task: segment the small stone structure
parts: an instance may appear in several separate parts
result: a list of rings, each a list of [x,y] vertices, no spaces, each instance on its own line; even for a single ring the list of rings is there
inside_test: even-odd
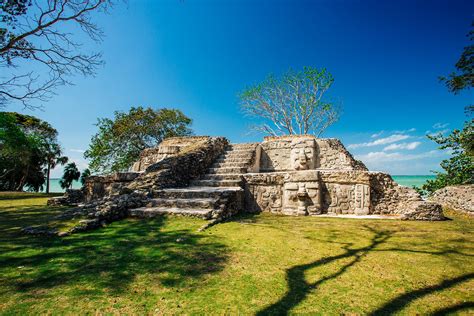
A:
[[[90,177],[83,188],[85,205],[81,207],[90,219],[91,227],[126,216],[151,217],[163,214],[174,214],[194,216],[218,222],[239,212],[270,212],[284,215],[313,216],[383,216],[411,220],[444,220],[442,209],[438,203],[424,201],[415,190],[398,185],[387,173],[369,172],[364,164],[353,157],[337,139],[320,139],[308,134],[295,136],[265,137],[263,143],[231,144],[224,137],[179,137],[166,139],[158,147],[144,150],[130,172],[111,175]]]
[[[438,203],[446,207],[454,210],[460,212],[464,213],[474,218],[474,184],[468,185],[449,186],[438,190],[433,193],[433,195],[429,199],[434,202]]]

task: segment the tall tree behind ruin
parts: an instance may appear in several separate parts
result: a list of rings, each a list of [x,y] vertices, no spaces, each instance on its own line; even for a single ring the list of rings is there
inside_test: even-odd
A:
[[[291,69],[279,78],[271,75],[263,82],[247,88],[239,95],[241,102],[241,107],[245,114],[263,121],[260,125],[255,125],[254,129],[273,136],[289,134],[312,134],[319,136],[331,125],[339,119],[340,113],[340,107],[324,99],[325,94],[334,82],[333,76],[325,69],[319,69],[312,67],[305,67],[300,71],[295,71]]]
[[[4,107],[9,103],[16,101],[28,108],[38,107],[41,103],[49,100],[54,94],[55,88],[62,85],[71,84],[70,77],[78,74],[86,76],[94,75],[98,66],[102,64],[101,53],[86,52],[81,48],[82,43],[77,41],[77,32],[84,32],[92,41],[101,42],[103,35],[102,30],[92,21],[92,13],[96,11],[106,11],[110,6],[110,0],[46,0],[42,1],[24,0],[0,0],[0,67],[2,71],[0,77],[0,107]]]
[[[185,115],[179,110],[166,108],[158,109],[138,107],[133,107],[127,112],[115,111],[113,119],[105,118],[99,118],[97,123],[98,131],[91,139],[89,147],[84,154],[85,158],[90,160],[89,168],[92,173],[109,173],[119,171],[126,171],[139,157],[142,150],[158,145],[164,138],[178,136],[187,136],[193,133],[190,127],[192,120]]]

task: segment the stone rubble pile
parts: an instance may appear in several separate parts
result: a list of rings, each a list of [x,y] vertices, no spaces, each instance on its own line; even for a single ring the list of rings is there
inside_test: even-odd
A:
[[[453,209],[453,210],[464,213],[470,216],[474,216],[474,183],[469,185],[449,186],[438,190],[433,193],[429,200],[440,204],[447,208]]]

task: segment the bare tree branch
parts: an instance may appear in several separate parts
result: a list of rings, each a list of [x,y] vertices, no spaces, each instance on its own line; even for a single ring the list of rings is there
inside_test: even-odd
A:
[[[0,67],[10,71],[2,71],[0,78],[0,107],[15,101],[19,102],[28,108],[38,107],[38,102],[46,102],[54,95],[54,91],[58,86],[72,84],[69,78],[75,75],[92,76],[96,73],[97,68],[103,64],[101,53],[88,53],[80,51],[82,43],[76,41],[74,35],[78,32],[83,32],[93,41],[100,42],[103,37],[103,32],[92,20],[91,13],[95,11],[106,11],[111,5],[111,0],[18,0],[12,1],[0,0],[0,22],[4,22],[0,28]],[[28,67],[35,69],[24,72],[20,70]]]
[[[306,66],[302,71],[296,72],[291,69],[279,79],[270,76],[262,83],[248,88],[240,94],[241,104],[242,109],[246,115],[264,120],[262,124],[252,127],[256,130],[272,136],[297,133],[302,134],[314,133],[319,136],[331,125],[339,119],[341,108],[331,103],[323,101],[324,96],[334,81],[332,75],[325,69],[318,69]],[[275,126],[270,128],[269,123]]]

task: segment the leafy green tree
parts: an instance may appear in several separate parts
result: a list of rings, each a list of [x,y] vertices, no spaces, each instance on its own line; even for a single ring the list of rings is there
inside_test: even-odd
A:
[[[435,180],[428,180],[427,183],[422,186],[422,190],[429,195],[435,191],[449,185],[472,184],[474,183],[474,152],[473,148],[474,132],[474,125],[472,119],[465,123],[464,128],[461,130],[455,129],[449,136],[444,136],[440,134],[435,136],[427,136],[440,145],[439,149],[450,149],[452,153],[450,158],[443,160],[440,164],[444,172],[437,172]]]
[[[421,191],[425,194],[430,195],[435,191],[449,185],[474,184],[474,119],[471,117],[474,112],[474,106],[468,105],[465,111],[468,118],[462,130],[455,129],[447,137],[440,134],[427,137],[440,145],[439,149],[447,149],[451,150],[451,157],[441,162],[441,167],[444,172],[436,172],[436,178],[433,180],[429,180],[422,186]],[[471,44],[465,48],[460,58],[455,66],[458,71],[451,73],[447,78],[442,76],[441,80],[445,82],[448,90],[456,94],[463,90],[472,88],[474,85],[474,45]],[[474,38],[474,30],[471,30],[468,35],[471,42]]]
[[[61,156],[57,156],[58,151],[60,154],[60,147],[57,142],[57,131],[49,124],[35,117],[12,112],[0,112],[0,190],[22,190],[26,187],[31,190],[38,191],[43,187],[44,183],[49,176],[47,171],[49,163],[54,159],[66,159]]]
[[[73,161],[65,166],[63,175],[59,182],[61,187],[64,189],[71,188],[72,186],[73,181],[75,181],[79,180],[81,174],[76,165]]]
[[[440,77],[441,81],[445,82],[448,90],[456,94],[465,89],[469,89],[474,87],[474,46],[472,43],[465,47],[458,61],[455,65],[456,71],[453,72],[446,77]],[[470,42],[474,41],[474,29],[469,32],[467,36]],[[474,27],[474,21],[471,26]]]
[[[89,168],[85,169],[81,174],[81,176],[80,180],[82,185],[84,186],[84,185],[86,181],[87,177],[91,176],[91,172]]]
[[[313,133],[319,137],[327,128],[338,120],[340,115],[340,107],[324,99],[325,94],[334,82],[333,76],[325,69],[319,69],[311,67],[305,67],[300,71],[295,71],[291,69],[279,78],[272,75],[268,76],[266,80],[259,84],[247,88],[239,95],[241,107],[244,113],[252,117],[262,120],[261,124],[253,127],[254,129],[274,136],[288,134],[304,134]]]
[[[89,167],[93,173],[107,173],[119,171],[124,171],[131,167],[134,161],[138,160],[140,153],[143,149],[156,146],[166,137],[191,135],[192,131],[189,127],[192,121],[180,111],[176,109],[157,109],[138,107],[132,107],[128,113],[116,111],[113,119],[105,118],[99,118],[96,126],[100,129],[92,138],[88,149],[83,156],[90,161]]]

